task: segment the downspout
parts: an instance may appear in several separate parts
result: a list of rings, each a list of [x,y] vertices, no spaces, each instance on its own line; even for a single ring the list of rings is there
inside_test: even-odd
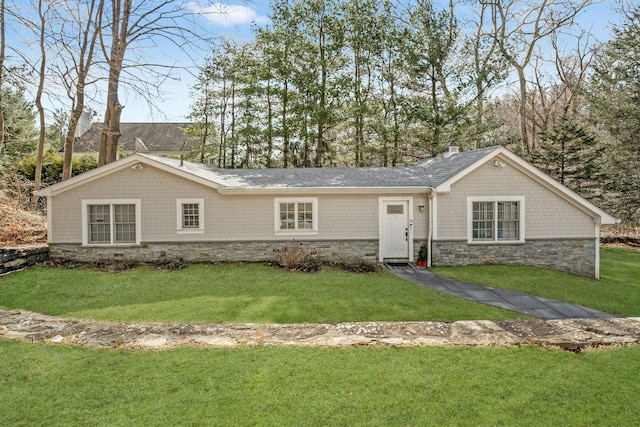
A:
[[[595,225],[596,240],[595,245],[596,243],[595,254],[595,272],[594,277],[596,280],[600,280],[600,225],[597,221]]]
[[[434,213],[433,205],[434,205],[435,192],[432,188],[429,197],[429,227],[427,241],[427,245],[428,257],[427,264],[430,269],[432,266],[432,243],[433,237],[434,217],[433,213]]]

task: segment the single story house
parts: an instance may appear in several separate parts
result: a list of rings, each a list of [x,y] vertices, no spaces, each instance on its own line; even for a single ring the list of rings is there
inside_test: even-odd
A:
[[[412,167],[380,168],[237,169],[218,169],[205,165],[138,153],[41,190],[39,194],[47,197],[49,243],[51,256],[77,260],[92,260],[104,258],[125,258],[150,261],[165,257],[195,261],[261,261],[274,259],[274,250],[295,243],[328,259],[362,258],[377,262],[414,261],[423,245],[427,250],[429,266],[454,266],[478,264],[531,265],[560,270],[595,278],[599,277],[599,225],[617,223],[615,218],[554,180],[504,147],[498,146],[463,152],[451,144],[443,156],[423,161]]]

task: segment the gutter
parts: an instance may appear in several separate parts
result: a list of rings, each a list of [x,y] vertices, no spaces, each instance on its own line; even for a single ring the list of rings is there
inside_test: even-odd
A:
[[[254,195],[285,194],[395,194],[399,193],[422,194],[433,189],[430,187],[223,187],[216,190],[223,195]]]

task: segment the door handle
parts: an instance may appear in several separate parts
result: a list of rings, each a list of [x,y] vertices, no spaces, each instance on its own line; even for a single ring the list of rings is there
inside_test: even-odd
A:
[[[408,241],[408,228],[405,228],[405,241]]]

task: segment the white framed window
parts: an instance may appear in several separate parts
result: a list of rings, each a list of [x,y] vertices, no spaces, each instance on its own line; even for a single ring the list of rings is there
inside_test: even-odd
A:
[[[317,222],[318,217],[317,210],[317,198],[306,198],[274,198],[274,216],[275,230],[276,234],[317,234],[318,229]]]
[[[177,199],[176,211],[177,215],[177,229],[178,233],[204,233],[204,199]]]
[[[513,197],[467,197],[468,227],[468,243],[523,243],[525,239],[525,223],[524,218],[525,198],[520,196]]]
[[[139,199],[105,199],[101,200],[82,200],[82,237],[84,245],[123,245],[140,244],[141,238],[141,208]]]

